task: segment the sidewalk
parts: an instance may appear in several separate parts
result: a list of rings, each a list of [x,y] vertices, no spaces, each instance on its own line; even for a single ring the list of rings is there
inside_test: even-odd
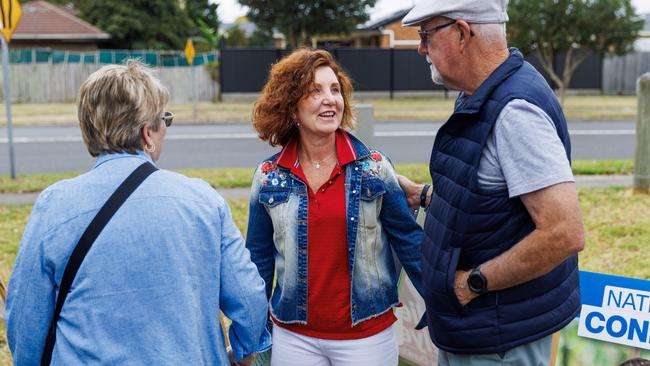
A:
[[[633,175],[580,175],[576,176],[577,188],[602,188],[610,186],[616,186],[631,187],[633,183]],[[33,204],[39,193],[25,193],[19,194],[5,193],[0,195],[0,205],[8,205]],[[221,188],[216,190],[226,199],[248,199],[250,192],[250,188]]]

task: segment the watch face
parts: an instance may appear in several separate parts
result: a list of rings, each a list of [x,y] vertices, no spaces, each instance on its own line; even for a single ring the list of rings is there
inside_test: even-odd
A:
[[[470,274],[469,280],[468,282],[471,290],[476,291],[480,291],[484,288],[484,283],[483,279],[480,275],[476,274],[472,274],[471,276]]]

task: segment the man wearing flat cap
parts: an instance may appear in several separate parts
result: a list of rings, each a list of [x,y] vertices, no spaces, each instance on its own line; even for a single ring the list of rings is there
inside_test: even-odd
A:
[[[439,365],[549,365],[552,334],[565,326],[575,317],[580,305],[577,254],[584,246],[584,233],[574,180],[570,166],[570,143],[566,120],[556,97],[544,78],[526,61],[517,49],[507,47],[505,31],[507,0],[422,0],[403,18],[403,25],[420,27],[421,42],[417,51],[429,61],[433,81],[460,92],[452,116],[437,132],[430,161],[431,185],[419,185],[402,176],[400,180],[410,204],[427,208],[422,249],[424,294],[430,336],[439,349]]]

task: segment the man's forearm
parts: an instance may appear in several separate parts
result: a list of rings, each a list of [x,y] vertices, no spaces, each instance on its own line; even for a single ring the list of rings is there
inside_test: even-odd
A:
[[[584,232],[581,215],[574,183],[568,182],[559,184],[521,196],[522,201],[536,226],[535,230],[502,254],[479,265],[481,272],[487,280],[487,291],[498,291],[524,283],[540,277],[548,273],[568,258],[582,250],[584,246]],[[457,271],[455,282],[455,289],[461,303],[466,304],[477,296],[467,288],[466,282],[469,272]]]
[[[488,280],[488,291],[496,291],[512,287],[538,278],[546,274],[577,252],[564,250],[576,246],[571,242],[576,239],[558,237],[558,235],[540,230],[535,230],[509,250],[481,265],[481,271]]]

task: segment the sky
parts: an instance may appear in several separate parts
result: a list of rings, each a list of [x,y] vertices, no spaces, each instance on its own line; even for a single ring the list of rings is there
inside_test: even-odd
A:
[[[230,23],[240,16],[245,15],[246,9],[240,6],[237,0],[216,0],[219,5],[218,9],[219,19],[225,23]],[[404,0],[400,1],[392,0],[379,0],[375,6],[371,11],[371,19],[376,19],[389,14],[393,12],[410,6],[409,3],[413,4],[415,0]],[[636,7],[638,13],[643,14],[650,13],[650,0],[632,0],[633,5]]]

